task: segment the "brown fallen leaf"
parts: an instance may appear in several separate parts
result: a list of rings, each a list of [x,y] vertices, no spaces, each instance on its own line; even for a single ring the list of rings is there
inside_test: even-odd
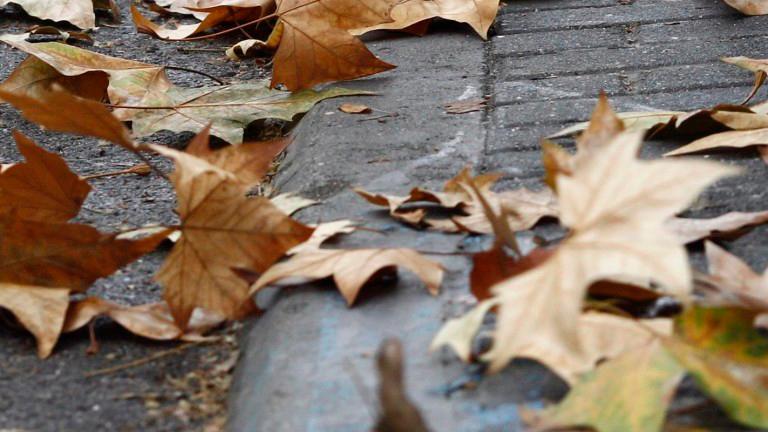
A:
[[[768,4],[763,0],[724,0],[726,4],[734,8],[747,15],[763,15],[768,14]]]
[[[147,338],[157,340],[170,340],[177,339],[193,341],[202,338],[204,334],[224,322],[224,317],[202,309],[196,309],[192,315],[186,331],[178,327],[171,316],[168,306],[164,303],[153,303],[134,306],[124,306],[96,297],[90,297],[74,302],[69,306],[62,333],[76,331],[100,316],[107,316],[132,333]]]
[[[488,100],[487,98],[481,98],[479,99],[473,99],[448,103],[444,104],[443,106],[445,113],[450,114],[463,114],[472,112],[483,111],[486,109]]]
[[[474,196],[465,189],[467,182],[472,181],[482,192],[493,208],[498,212],[503,208],[508,219],[508,223],[514,231],[528,229],[545,217],[555,217],[558,212],[556,198],[550,190],[544,189],[537,191],[532,191],[524,188],[496,193],[490,190],[501,175],[494,173],[482,174],[472,178],[469,168],[466,168],[446,183],[442,192],[438,192],[420,188],[413,188],[407,196],[376,194],[357,188],[352,189],[359,195],[371,204],[388,207],[390,216],[405,223],[418,227],[424,227],[449,232],[465,231],[476,233],[491,233],[491,226],[483,209]],[[454,216],[448,219],[429,218],[427,210],[423,208],[403,208],[404,204],[424,202],[437,204],[445,209],[459,211],[466,214]]]
[[[0,173],[0,212],[9,212],[22,219],[51,222],[65,222],[76,217],[91,188],[89,184],[71,171],[61,157],[40,147],[18,131],[14,131],[13,135],[20,153],[26,158],[26,162],[15,164]]]
[[[768,222],[768,211],[760,212],[730,212],[714,218],[703,219],[681,218],[677,217],[670,219],[667,223],[667,229],[674,233],[680,240],[681,244],[686,244],[717,235],[726,236],[736,234],[749,228],[758,225]]]
[[[37,350],[39,358],[45,358],[49,356],[60,335],[69,303],[69,289],[61,288],[42,287],[3,282],[0,285],[0,307],[8,309],[29,332],[33,334],[37,341]]]
[[[394,67],[373,55],[359,39],[348,32],[354,29],[368,27],[391,21],[389,11],[400,0],[278,0],[276,13],[278,21],[265,46],[276,50],[273,70],[272,87],[282,84],[290,91],[310,88],[320,83],[358,78],[389,70]]]
[[[366,114],[372,112],[372,108],[362,104],[344,103],[339,106],[339,110],[345,113],[352,114]]]
[[[403,30],[412,31],[413,27],[435,18],[439,18],[469,24],[482,39],[487,39],[487,33],[495,18],[499,7],[499,0],[482,0],[474,1],[452,0],[406,0],[395,5],[391,12],[392,22],[375,25],[354,31],[353,34],[362,34],[376,30]],[[415,34],[423,34],[424,30],[416,30]]]
[[[258,142],[246,142],[238,146],[229,146],[215,150],[210,149],[210,124],[194,137],[187,146],[186,152],[206,161],[210,164],[225,171],[232,173],[237,179],[249,187],[259,184],[270,169],[274,160],[291,142],[291,138],[279,138],[268,141]]]
[[[444,271],[441,265],[425,258],[413,249],[364,249],[342,250],[320,249],[299,253],[286,260],[270,267],[251,287],[251,294],[273,283],[288,279],[295,283],[297,279],[305,282],[332,277],[342,295],[350,306],[353,304],[360,290],[366,282],[380,270],[399,266],[404,267],[416,274],[425,284],[432,295],[437,295]]]
[[[180,24],[172,28],[154,23],[140,13],[134,4],[130,7],[134,24],[139,32],[152,35],[162,39],[183,39],[198,33],[204,32],[224,23],[242,23],[258,19],[268,14],[275,3],[271,0],[256,0],[246,1],[238,0],[226,2],[218,2],[214,5],[202,8],[196,7],[192,10],[186,9],[187,12],[196,12],[195,15],[202,18],[202,22],[191,24]]]
[[[559,207],[556,196],[551,189],[546,188],[535,191],[524,188],[489,194],[488,201],[494,211],[498,213],[503,210],[510,229],[514,231],[523,231],[531,228],[544,218],[556,218],[559,214]],[[466,216],[455,216],[450,219],[462,230],[473,233],[486,234],[494,232],[486,214],[478,203],[474,202],[465,208]]]
[[[70,289],[74,291],[84,291],[97,279],[108,276],[117,269],[153,250],[169,234],[169,229],[138,240],[119,239],[115,234],[103,234],[91,226],[76,224],[50,223],[23,220],[9,216],[0,216],[0,281],[35,286]]]
[[[664,228],[664,222],[689,204],[703,188],[720,177],[737,173],[733,168],[698,160],[674,161],[667,160],[647,162],[635,159],[642,140],[642,133],[621,133],[609,145],[581,160],[570,176],[558,176],[557,187],[561,207],[560,218],[563,224],[571,229],[571,233],[550,258],[534,269],[497,285],[493,290],[502,301],[493,349],[485,357],[492,363],[492,369],[498,370],[527,347],[545,345],[577,357],[582,351],[576,323],[581,312],[581,305],[588,286],[599,280],[619,276],[654,279],[673,294],[686,295],[691,287],[691,276],[685,251],[674,236]]]
[[[239,318],[249,301],[249,284],[234,270],[239,270],[259,273],[263,272],[288,250],[309,238],[314,230],[293,220],[274,206],[268,199],[262,197],[246,198],[247,186],[232,173],[216,167],[194,155],[155,145],[154,150],[174,160],[176,169],[171,176],[177,195],[178,205],[177,210],[182,222],[180,228],[182,235],[158,272],[155,278],[165,286],[164,295],[175,321],[181,328],[185,328],[196,306],[219,313],[228,318]]]
[[[138,149],[126,127],[101,103],[91,100],[77,97],[62,89],[55,86],[48,91],[33,97],[11,93],[0,90],[0,97],[21,111],[28,120],[53,131],[64,132],[100,138],[117,144],[131,150]]]
[[[29,34],[2,34],[0,40],[36,58],[36,60],[29,59],[21,64],[0,86],[0,90],[32,96],[49,88],[52,82],[65,83],[64,88],[78,96],[99,100],[106,93],[111,103],[125,105],[137,103],[149,92],[161,93],[172,86],[166,75],[163,67],[104,55],[58,42],[31,43],[25,40]],[[40,63],[46,63],[49,67],[43,67]]]
[[[125,240],[101,233],[91,227],[84,225],[27,221],[5,215],[0,217],[0,306],[9,309],[18,319],[38,340],[38,356],[46,357],[50,354],[62,329],[69,302],[69,292],[84,292],[96,279],[108,276],[116,270],[154,249],[168,235],[168,230],[137,240]]]
[[[374,432],[428,432],[429,430],[417,407],[408,398],[405,387],[403,351],[402,344],[396,339],[387,339],[381,343],[376,356],[376,361],[379,377],[378,395],[380,407],[377,422],[373,428]]]

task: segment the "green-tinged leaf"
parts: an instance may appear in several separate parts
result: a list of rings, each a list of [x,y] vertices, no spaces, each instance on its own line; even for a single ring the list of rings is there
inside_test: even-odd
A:
[[[541,412],[529,415],[527,421],[535,430],[563,429],[567,427],[591,427],[601,432],[655,432],[661,430],[670,400],[684,372],[680,365],[657,343],[651,343],[642,348],[628,352],[621,356],[604,363],[594,371],[584,376],[571,390],[562,402]]]
[[[293,93],[271,89],[267,81],[253,82],[229,85],[195,88],[174,87],[166,92],[150,92],[139,105],[153,108],[149,109],[122,109],[121,119],[133,121],[134,135],[139,137],[146,136],[161,130],[169,130],[175,132],[200,132],[206,125],[211,124],[210,133],[233,144],[242,143],[244,128],[257,119],[273,118],[290,121],[298,114],[308,111],[319,101],[333,97],[368,94],[362,91],[339,88],[330,88],[320,91],[306,90]]]
[[[768,337],[763,336],[753,325],[757,312],[736,308],[715,308],[693,307],[688,309],[676,319],[676,333],[681,339],[690,344],[706,351],[725,356],[734,361],[749,363],[759,366],[768,367]]]
[[[664,341],[667,348],[695,379],[701,388],[722,406],[726,413],[734,420],[748,426],[768,429],[768,368],[765,363],[768,353],[766,340],[752,325],[754,313],[738,309],[702,308],[695,308],[680,317],[678,327],[682,338]]]
[[[54,81],[62,85],[79,96],[94,99],[99,94],[103,95],[105,82],[103,76],[108,76],[107,93],[112,104],[125,104],[138,102],[149,90],[158,93],[171,88],[171,83],[166,76],[163,67],[104,55],[58,42],[31,43],[25,40],[29,34],[2,34],[0,40],[31,55],[53,68],[55,72],[30,59],[24,62],[0,86],[2,90],[34,96],[36,92],[45,91]]]

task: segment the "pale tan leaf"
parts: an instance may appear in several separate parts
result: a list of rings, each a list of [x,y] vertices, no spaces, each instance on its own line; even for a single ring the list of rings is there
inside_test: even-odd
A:
[[[353,304],[362,286],[379,270],[394,267],[403,267],[413,272],[423,281],[432,295],[437,295],[444,271],[441,265],[425,258],[416,251],[409,249],[366,249],[344,250],[319,249],[297,254],[287,260],[271,266],[251,287],[251,294],[266,286],[285,279],[309,281],[331,277],[349,305]]]
[[[157,340],[171,340],[175,339],[188,340],[197,340],[207,332],[224,322],[224,316],[198,308],[193,313],[186,331],[178,327],[174,321],[167,304],[163,303],[152,303],[135,306],[124,306],[96,297],[89,297],[73,303],[69,308],[63,329],[64,333],[70,332],[80,329],[99,316],[107,316],[132,333],[147,338]]]
[[[502,300],[493,348],[486,356],[496,371],[533,344],[545,344],[572,352],[575,357],[584,351],[577,324],[581,312],[581,305],[588,286],[599,280],[621,275],[639,278],[651,277],[673,294],[686,295],[691,290],[691,276],[685,251],[676,238],[664,228],[664,222],[691,203],[698,193],[715,180],[739,172],[734,168],[699,160],[667,160],[647,162],[635,159],[644,133],[633,132],[619,135],[611,144],[583,159],[571,176],[559,176],[557,185],[561,222],[571,229],[571,233],[550,258],[536,268],[497,285],[494,291]]]
[[[355,223],[350,220],[337,220],[339,221],[328,222],[319,224],[313,227],[314,231],[308,240],[290,249],[286,254],[291,255],[300,253],[309,252],[319,249],[324,242],[340,234],[348,234],[354,232],[357,227]]]
[[[718,234],[728,235],[750,227],[768,222],[768,211],[760,212],[730,212],[714,218],[704,219],[680,218],[672,218],[667,223],[667,228],[677,236],[683,244],[691,243]]]
[[[64,288],[53,288],[23,285],[2,282],[0,286],[0,306],[11,311],[22,325],[34,335],[37,340],[38,348],[38,356],[42,358],[48,357],[52,351],[60,335],[69,303],[69,290]]]

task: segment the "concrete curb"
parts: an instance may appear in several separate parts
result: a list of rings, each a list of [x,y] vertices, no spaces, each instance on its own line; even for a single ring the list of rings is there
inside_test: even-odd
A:
[[[447,399],[438,391],[463,375],[463,367],[445,355],[427,353],[428,344],[444,320],[457,314],[469,302],[467,287],[468,260],[461,256],[440,259],[448,271],[441,295],[433,299],[413,277],[403,272],[399,281],[370,291],[350,310],[334,288],[304,287],[278,292],[265,315],[251,324],[244,336],[245,345],[231,392],[229,431],[361,431],[373,424],[372,410],[355,385],[353,374],[358,374],[371,394],[376,388],[372,354],[385,336],[400,336],[406,349],[407,382],[412,399],[422,408],[433,430],[495,430],[518,422],[514,402],[539,398],[542,392],[564,390],[558,381],[545,386],[543,368],[531,364],[514,370],[515,378],[535,385],[520,386],[534,392],[526,394],[503,384],[510,376],[493,378],[479,390]],[[414,185],[439,187],[466,165],[479,163],[485,144],[484,114],[447,115],[440,106],[446,102],[481,97],[486,78],[484,42],[466,28],[452,27],[440,29],[423,38],[407,37],[377,41],[369,44],[381,57],[398,65],[398,70],[347,85],[381,93],[376,97],[354,98],[378,110],[399,114],[380,122],[338,112],[339,99],[324,102],[303,119],[276,181],[277,188],[324,201],[322,205],[305,210],[299,217],[306,222],[328,221],[344,218],[358,219],[387,235],[360,231],[339,243],[346,247],[395,246],[445,252],[460,250],[463,236],[414,231],[402,226],[358,198],[349,188],[354,185],[381,192],[405,192]]]

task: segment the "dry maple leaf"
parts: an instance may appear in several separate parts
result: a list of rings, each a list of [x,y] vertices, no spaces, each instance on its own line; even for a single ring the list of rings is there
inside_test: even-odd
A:
[[[469,24],[483,39],[487,39],[487,33],[495,18],[499,7],[499,0],[476,0],[472,1],[460,0],[406,0],[395,5],[391,12],[392,23],[384,23],[357,30],[353,33],[362,34],[376,30],[398,30],[407,29],[418,24],[435,18],[439,18]]]
[[[274,4],[273,0],[234,0],[217,2],[213,5],[201,8],[200,5],[190,6],[180,8],[180,12],[192,13],[202,21],[194,24],[181,24],[173,28],[157,25],[141,14],[135,5],[131,5],[131,12],[134,23],[139,32],[149,34],[164,39],[182,39],[197,33],[203,32],[224,23],[240,23],[247,22],[261,18],[272,9]],[[195,8],[190,10],[189,7]]]
[[[310,281],[332,277],[342,295],[350,306],[353,304],[362,286],[381,269],[400,266],[409,269],[423,281],[432,295],[437,295],[444,271],[441,265],[425,258],[413,249],[366,249],[344,250],[319,249],[296,254],[287,260],[273,265],[251,286],[251,294],[268,285],[283,279]]]
[[[275,48],[272,88],[282,83],[290,91],[306,89],[325,82],[353,79],[378,73],[394,67],[373,55],[358,38],[350,34],[350,30],[372,26],[391,21],[389,11],[400,0],[278,0],[277,8],[278,23],[264,46]]]
[[[0,90],[23,94],[43,92],[49,88],[52,82],[57,82],[78,96],[100,100],[106,89],[111,104],[127,104],[139,102],[149,90],[157,93],[169,89],[172,85],[165,74],[164,67],[104,55],[65,44],[56,42],[31,43],[26,41],[28,34],[2,34],[0,40],[33,56],[38,60],[27,59],[0,86]],[[39,62],[46,63],[50,67],[43,67]]]
[[[71,291],[81,292],[88,288],[96,279],[110,275],[118,268],[153,250],[168,234],[166,230],[140,240],[125,240],[101,233],[89,226],[73,224],[49,223],[21,220],[8,215],[0,217],[0,289],[0,306],[9,309],[38,340],[38,353],[40,357],[48,357],[62,329]]]
[[[204,160],[193,155],[158,146],[152,146],[157,151],[175,160],[176,169],[171,178],[177,193],[178,203],[177,210],[181,219],[181,238],[170,253],[156,277],[165,287],[164,297],[169,305],[175,322],[184,329],[194,309],[198,307],[220,313],[229,318],[238,318],[249,301],[248,283],[237,274],[236,270],[262,273],[288,250],[309,238],[313,230],[295,221],[274,206],[268,199],[261,197],[249,198],[244,195],[248,187],[232,173],[216,167]]]
[[[91,188],[89,184],[71,171],[61,157],[40,147],[18,131],[14,131],[13,135],[20,153],[26,158],[26,162],[14,164],[0,174],[0,212],[11,212],[18,217],[29,220],[53,222],[65,222],[77,215]]]
[[[245,127],[257,119],[273,118],[290,121],[298,114],[308,111],[318,102],[328,98],[351,95],[366,94],[364,92],[339,88],[330,88],[319,91],[307,90],[293,93],[271,89],[267,85],[266,80],[228,85],[194,88],[174,87],[168,90],[154,91],[148,93],[138,105],[149,109],[121,109],[116,111],[116,115],[122,120],[131,120],[135,137],[143,137],[161,130],[168,130],[176,132],[198,132],[210,124],[210,133],[232,144],[241,144]]]
[[[691,276],[685,251],[674,236],[664,228],[664,222],[689,204],[703,188],[723,176],[735,174],[739,170],[705,161],[641,161],[635,158],[642,140],[642,133],[621,133],[610,144],[582,159],[570,176],[558,176],[557,183],[561,222],[572,231],[550,258],[536,268],[496,285],[493,290],[502,302],[492,350],[485,356],[491,363],[492,369],[497,370],[532,345],[555,350],[567,350],[577,357],[582,350],[577,324],[581,311],[583,298],[589,285],[600,280],[618,276],[641,278],[651,277],[672,293],[686,295],[691,288]]]
[[[752,146],[761,146],[768,145],[768,128],[763,129],[745,130],[731,131],[714,134],[694,141],[684,146],[669,152],[663,156],[674,156],[702,152],[714,149],[725,148],[744,148]]]
[[[69,302],[70,289],[33,286],[2,282],[0,286],[0,307],[8,309],[27,330],[34,335],[37,341],[38,357],[43,358],[48,357],[52,351],[61,332]]]
[[[201,159],[218,168],[231,173],[247,187],[251,187],[261,182],[270,169],[274,160],[291,142],[291,138],[279,138],[268,141],[258,142],[247,142],[239,146],[229,146],[215,150],[210,149],[210,124],[194,137],[187,146],[186,152]]]
[[[16,4],[20,6],[30,15],[43,20],[62,21],[66,21],[82,29],[90,29],[96,26],[93,0],[68,0],[64,2],[60,0],[0,0],[0,7],[10,4]]]
[[[134,306],[124,306],[96,297],[89,297],[82,300],[77,301],[70,305],[63,327],[62,333],[72,332],[79,329],[100,316],[107,316],[134,334],[154,340],[170,340],[177,339],[194,341],[202,338],[205,333],[224,322],[224,318],[217,314],[197,308],[192,315],[186,331],[182,330],[174,321],[165,302],[153,303]]]
[[[25,118],[47,129],[60,132],[65,132],[94,137],[109,141],[134,151],[138,147],[133,141],[128,130],[104,105],[99,102],[75,96],[57,86],[53,86],[49,91],[38,94],[34,97],[7,92],[0,90],[0,97],[21,111]]]
[[[405,388],[403,350],[402,345],[398,339],[387,339],[381,343],[376,356],[376,361],[379,377],[379,385],[378,392],[380,408],[376,425],[372,428],[374,432],[428,432],[429,430],[417,407],[408,398]]]
[[[763,15],[768,14],[768,3],[764,0],[724,0],[726,4],[734,8],[747,15]]]

